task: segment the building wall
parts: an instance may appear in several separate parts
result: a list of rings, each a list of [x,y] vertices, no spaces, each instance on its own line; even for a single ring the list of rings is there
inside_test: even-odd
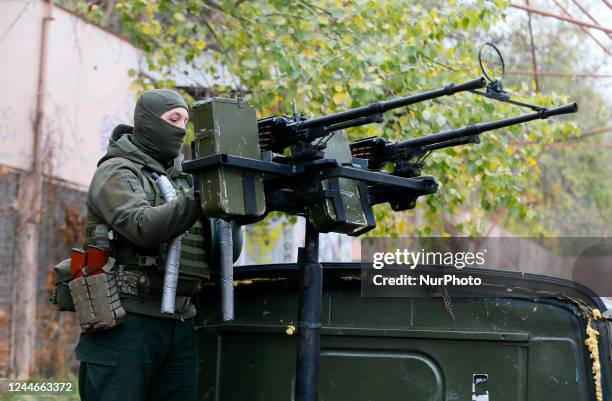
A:
[[[72,352],[79,330],[72,313],[60,313],[48,302],[54,279],[52,266],[69,255],[70,248],[81,244],[85,211],[85,194],[98,161],[105,151],[111,131],[117,123],[131,123],[135,94],[130,90],[131,78],[127,75],[130,68],[138,70],[141,52],[124,39],[91,24],[67,11],[40,0],[30,0],[26,2],[0,2],[0,42],[2,89],[0,93],[0,239],[0,358],[0,377],[10,370],[14,327],[20,324],[18,315],[13,320],[14,294],[12,290],[19,278],[16,272],[21,259],[18,253],[19,229],[19,216],[16,209],[21,178],[31,168],[33,131],[40,71],[44,65],[43,113],[41,135],[44,170],[47,178],[43,186],[42,220],[38,229],[37,313],[36,364],[39,374],[60,375],[74,371],[76,363]],[[47,7],[51,7],[52,20],[48,22],[46,58],[41,60],[42,26]]]
[[[47,173],[86,191],[97,162],[104,152],[112,128],[119,123],[131,123],[135,94],[130,89],[131,79],[128,75],[128,69],[138,70],[141,52],[123,39],[84,20],[54,5],[47,35],[47,58],[41,61],[46,64],[44,99],[43,152],[48,162]],[[36,109],[36,96],[39,75],[42,22],[45,4],[43,0],[33,0],[26,2],[0,2],[0,27],[10,27],[0,42],[0,52],[3,56],[0,66],[0,76],[4,77],[0,99],[0,164],[24,170],[30,166],[33,133],[32,123]]]

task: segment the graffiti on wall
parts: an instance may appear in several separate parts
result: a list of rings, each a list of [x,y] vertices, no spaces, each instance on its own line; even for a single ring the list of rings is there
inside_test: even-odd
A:
[[[104,114],[101,119],[99,134],[99,149],[102,154],[106,153],[110,137],[114,128],[120,124],[133,124],[133,117],[134,101],[131,99],[125,99],[122,105],[109,114]]]

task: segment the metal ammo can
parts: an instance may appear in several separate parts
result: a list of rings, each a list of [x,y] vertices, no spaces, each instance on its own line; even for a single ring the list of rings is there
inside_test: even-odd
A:
[[[327,232],[331,231],[348,234],[356,233],[370,224],[374,224],[373,220],[369,222],[367,216],[372,214],[371,207],[367,199],[367,188],[360,189],[360,182],[355,180],[335,177],[320,181],[320,188],[318,192],[321,196],[306,199],[306,205],[311,221],[320,232]],[[333,134],[327,142],[324,152],[324,159],[335,159],[342,165],[351,165],[353,161],[346,131],[338,131]]]
[[[255,110],[247,103],[240,99],[210,98],[194,103],[193,108],[195,135],[195,147],[198,158],[219,154],[224,154],[260,160],[259,142],[256,115]],[[201,199],[202,211],[206,216],[226,219],[243,216],[262,216],[265,211],[265,198],[262,174],[234,167],[220,165],[209,169],[199,175],[202,188]]]

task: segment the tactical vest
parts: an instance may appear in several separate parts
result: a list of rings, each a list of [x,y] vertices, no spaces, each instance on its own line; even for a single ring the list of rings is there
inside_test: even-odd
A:
[[[146,267],[164,266],[167,253],[167,243],[154,247],[147,248],[139,247],[116,233],[112,243],[108,241],[108,226],[99,225],[88,225],[86,229],[84,245],[97,244],[110,248],[119,265]],[[204,226],[199,219],[194,225],[181,236],[181,247],[179,277],[185,279],[208,279],[210,275],[207,254],[205,248]],[[158,206],[165,202],[152,176],[152,172],[147,166],[139,166],[141,171],[141,183],[151,206]],[[182,174],[178,177],[170,180],[176,189],[189,189],[191,185],[186,174]]]

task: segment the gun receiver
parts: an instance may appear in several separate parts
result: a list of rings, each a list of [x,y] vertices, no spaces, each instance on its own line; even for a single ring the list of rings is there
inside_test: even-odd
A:
[[[351,143],[351,152],[354,157],[368,160],[368,169],[379,170],[385,165],[392,162],[397,164],[395,174],[405,176],[419,176],[423,161],[418,158],[427,154],[431,151],[470,143],[479,143],[480,139],[478,135],[482,133],[538,119],[544,119],[553,116],[577,112],[578,108],[577,103],[573,103],[552,109],[544,109],[538,112],[516,117],[465,126],[466,127],[397,142],[393,142],[377,137],[368,138]],[[410,163],[410,160],[417,157],[417,161]]]
[[[266,151],[270,150],[276,153],[280,153],[289,146],[301,143],[309,143],[330,133],[339,130],[384,121],[384,113],[390,110],[444,96],[449,96],[459,92],[485,87],[485,78],[476,79],[459,84],[450,84],[442,88],[396,99],[376,102],[366,106],[312,119],[307,119],[296,114],[292,118],[275,116],[258,120],[258,128],[260,139],[260,151]]]

